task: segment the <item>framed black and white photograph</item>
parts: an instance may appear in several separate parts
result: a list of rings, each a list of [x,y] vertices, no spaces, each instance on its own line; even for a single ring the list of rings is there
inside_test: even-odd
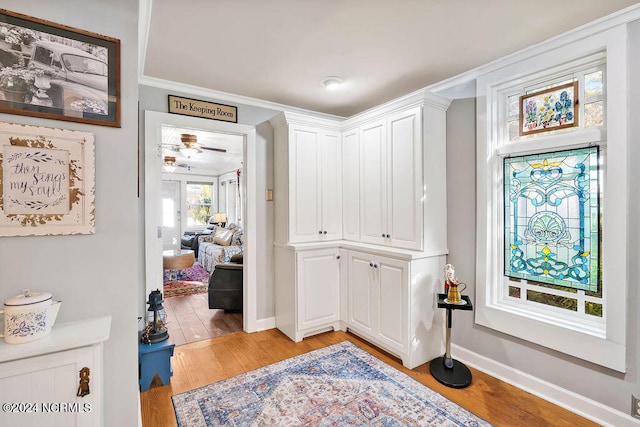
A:
[[[120,41],[113,38],[0,9],[0,112],[108,126],[120,127]]]

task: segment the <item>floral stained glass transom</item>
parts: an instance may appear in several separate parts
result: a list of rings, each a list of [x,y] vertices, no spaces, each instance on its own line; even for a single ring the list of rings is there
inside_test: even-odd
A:
[[[597,292],[599,281],[599,196],[598,147],[592,147],[576,150],[530,155],[504,159],[505,235],[505,276],[524,279],[582,290]]]

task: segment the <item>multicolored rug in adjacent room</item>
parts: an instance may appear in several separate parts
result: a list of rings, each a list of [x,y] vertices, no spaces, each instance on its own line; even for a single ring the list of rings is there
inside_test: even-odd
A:
[[[492,425],[454,403],[405,374],[376,358],[347,341],[292,358],[219,382],[187,392],[172,396],[178,426],[250,426],[269,425],[292,426],[349,426],[353,425],[400,426],[489,426]]]
[[[165,297],[184,296],[199,293],[207,292],[208,286],[209,273],[199,264],[195,263],[193,266],[185,270],[171,271],[165,269],[164,273],[163,292]]]

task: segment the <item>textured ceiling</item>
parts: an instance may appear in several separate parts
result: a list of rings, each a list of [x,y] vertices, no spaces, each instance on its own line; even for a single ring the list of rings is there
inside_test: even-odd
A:
[[[379,104],[447,79],[637,3],[631,0],[586,1],[582,0],[484,0],[210,0],[147,0],[152,6],[141,11],[148,26],[144,56],[143,75],[334,115],[347,117]],[[328,91],[320,85],[321,78],[333,75],[341,76],[345,82],[339,90]]]
[[[194,175],[211,175],[216,176],[237,171],[242,168],[244,143],[243,137],[238,135],[215,133],[205,131],[167,126],[162,126],[162,157],[171,156],[176,158],[175,163],[177,167],[174,173]],[[197,154],[189,158],[186,157],[176,150],[182,145],[181,134],[196,134],[198,146],[227,150],[224,152],[220,152],[203,149]]]

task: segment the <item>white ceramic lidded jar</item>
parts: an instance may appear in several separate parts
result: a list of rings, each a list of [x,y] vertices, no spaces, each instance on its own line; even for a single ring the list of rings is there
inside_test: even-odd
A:
[[[0,310],[0,314],[4,314],[4,330],[0,337],[4,337],[5,342],[12,344],[26,343],[37,340],[46,336],[49,334],[57,316],[61,303],[60,301],[54,302],[52,298],[52,294],[48,292],[38,292],[25,289],[22,294],[7,299],[4,303],[4,309]]]

